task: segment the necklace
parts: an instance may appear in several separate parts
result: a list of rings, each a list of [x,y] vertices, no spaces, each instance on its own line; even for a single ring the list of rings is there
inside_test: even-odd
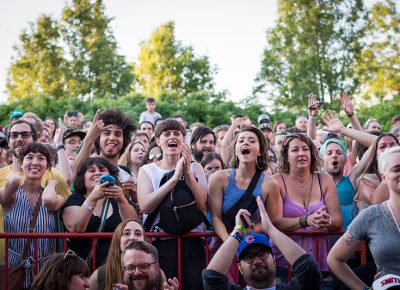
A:
[[[298,183],[294,178],[289,175],[291,174],[288,174],[289,177],[300,189],[302,193],[304,187],[308,182],[313,174],[310,175],[306,181],[302,184]]]
[[[390,200],[388,200],[388,208],[391,214],[394,221],[399,232],[400,234],[400,227],[394,215],[391,204]]]

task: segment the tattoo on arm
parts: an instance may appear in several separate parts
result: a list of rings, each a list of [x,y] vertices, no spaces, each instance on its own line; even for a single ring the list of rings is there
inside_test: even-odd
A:
[[[353,246],[355,242],[358,242],[358,240],[349,234],[347,233],[343,235],[340,240],[342,244],[343,245],[349,247]]]

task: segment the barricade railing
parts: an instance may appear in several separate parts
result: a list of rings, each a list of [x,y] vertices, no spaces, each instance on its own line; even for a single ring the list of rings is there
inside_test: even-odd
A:
[[[93,256],[92,263],[92,268],[95,269],[96,261],[96,246],[95,248],[96,239],[100,238],[112,238],[113,233],[101,233],[95,232],[97,233],[0,233],[0,240],[5,239],[5,270],[4,285],[0,285],[0,289],[8,290],[8,265],[9,255],[8,251],[9,239],[14,239],[31,238],[34,243],[34,272],[35,276],[39,272],[38,249],[38,239],[48,238],[53,239],[63,239],[63,249],[65,253],[68,250],[67,239],[74,239],[79,238],[88,239],[92,239]],[[215,232],[193,232],[180,236],[176,236],[164,233],[147,232],[146,237],[150,243],[154,238],[176,238],[178,251],[177,255],[178,263],[178,280],[182,282],[181,239],[192,238],[205,238],[205,264],[208,265],[209,261],[209,238],[217,236]],[[287,235],[292,236],[310,236],[314,238],[316,242],[315,257],[318,262],[319,259],[319,239],[331,235],[340,235],[344,233],[343,231],[330,233],[322,232],[297,231],[295,232],[286,232]],[[364,242],[358,247],[357,252],[360,252],[361,264],[366,264],[366,243]]]

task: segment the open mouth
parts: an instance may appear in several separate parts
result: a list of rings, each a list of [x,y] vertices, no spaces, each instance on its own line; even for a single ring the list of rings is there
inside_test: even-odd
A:
[[[241,151],[241,152],[243,155],[247,155],[251,153],[250,149],[248,148],[243,148]]]
[[[167,146],[170,148],[177,148],[178,146],[178,144],[174,142],[171,142],[170,144],[169,142]]]
[[[335,160],[335,161],[332,162],[333,167],[334,166],[336,166],[340,163],[339,162]]]
[[[108,151],[112,151],[116,146],[116,144],[107,144],[106,149]]]

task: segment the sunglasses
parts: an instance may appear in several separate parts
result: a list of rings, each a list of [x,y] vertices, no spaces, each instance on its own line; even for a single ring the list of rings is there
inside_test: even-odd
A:
[[[155,159],[160,160],[162,159],[162,153],[160,152],[161,153],[154,154],[150,154],[148,158],[149,161],[155,161]]]
[[[63,260],[66,260],[68,257],[73,256],[77,256],[77,254],[73,251],[69,249],[65,254]]]

